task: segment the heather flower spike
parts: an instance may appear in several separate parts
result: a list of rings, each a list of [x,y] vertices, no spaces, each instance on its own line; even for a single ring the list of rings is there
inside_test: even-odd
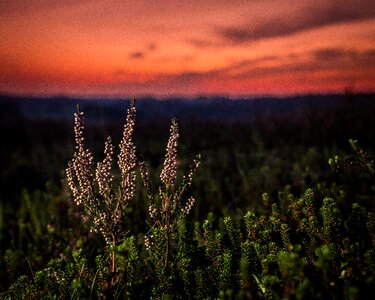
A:
[[[161,181],[165,184],[166,188],[173,186],[176,181],[177,171],[177,149],[179,136],[177,120],[173,118],[172,123],[170,130],[170,135],[167,146],[165,158],[162,171],[160,175]]]
[[[96,179],[98,184],[99,192],[103,197],[110,197],[111,190],[111,186],[113,179],[113,175],[111,174],[112,164],[113,159],[114,147],[112,144],[111,138],[109,137],[108,137],[105,143],[105,147],[104,154],[105,156],[103,161],[98,163],[97,165],[96,174]]]
[[[84,128],[84,113],[79,111],[79,106],[77,106],[77,112],[74,114],[75,118],[74,132],[75,134],[75,151],[73,159],[69,163],[66,172],[68,180],[68,184],[73,194],[75,202],[78,205],[82,204],[85,200],[89,199],[93,196],[92,181],[93,156],[89,150],[85,149],[84,142],[83,132]]]
[[[118,156],[118,164],[121,174],[121,197],[120,206],[124,209],[127,203],[134,198],[136,178],[136,170],[135,170],[137,166],[136,149],[135,145],[133,141],[133,136],[135,124],[135,118],[136,114],[135,101],[133,98],[130,104],[130,107],[127,112],[127,116],[126,121],[124,127],[123,136],[119,146],[120,148],[120,152]]]

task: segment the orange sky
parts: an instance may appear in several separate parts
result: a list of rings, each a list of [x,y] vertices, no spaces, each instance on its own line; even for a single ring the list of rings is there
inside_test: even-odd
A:
[[[348,88],[356,92],[375,92],[375,0],[283,0],[255,0],[239,1],[229,0],[175,1],[155,0],[151,1],[77,0],[54,1],[50,0],[1,0],[0,5],[0,93],[27,95],[123,96],[155,95],[160,96],[185,95],[283,95],[287,94],[341,92]]]

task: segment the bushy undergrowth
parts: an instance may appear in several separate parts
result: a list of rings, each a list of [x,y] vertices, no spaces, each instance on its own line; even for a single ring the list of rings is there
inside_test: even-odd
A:
[[[87,169],[94,168],[91,157],[83,147],[81,120],[76,121],[76,134],[77,150],[68,173],[68,182],[64,178],[61,189],[50,183],[43,192],[22,192],[20,208],[12,223],[3,218],[9,215],[0,205],[0,246],[7,245],[0,253],[2,298],[9,299],[245,299],[360,299],[375,291],[375,181],[374,162],[355,140],[350,140],[351,154],[334,156],[328,162],[332,169],[318,175],[309,170],[299,176],[317,176],[310,187],[305,182],[299,185],[301,193],[288,183],[276,193],[265,193],[245,210],[228,210],[218,213],[214,205],[204,218],[200,219],[200,184],[210,184],[214,189],[217,184],[204,177],[205,157],[198,173],[194,175],[199,163],[198,158],[188,167],[185,175],[176,167],[189,165],[177,158],[178,134],[177,122],[173,121],[162,168],[147,168],[147,157],[135,156],[131,135],[133,118],[127,118],[123,140],[120,144],[119,171],[110,177],[105,166],[109,158],[98,164],[96,173],[89,173]],[[252,174],[243,162],[241,156],[232,162],[244,182],[251,184]],[[154,187],[150,181],[156,181],[159,175],[160,186]],[[189,190],[196,198],[182,197]],[[106,154],[113,152],[108,139]],[[266,164],[264,172],[270,171],[270,166]],[[234,202],[229,193],[227,202]],[[6,224],[12,224],[13,228],[5,228]],[[127,115],[132,114],[133,105]],[[220,170],[220,162],[215,163]],[[71,197],[69,185],[73,192]]]

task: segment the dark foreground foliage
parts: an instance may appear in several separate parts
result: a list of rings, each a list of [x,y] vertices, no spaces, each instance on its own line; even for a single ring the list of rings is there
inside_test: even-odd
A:
[[[168,234],[168,259],[166,260],[165,227],[152,227],[148,209],[148,195],[137,172],[135,200],[126,207],[125,227],[129,230],[121,241],[110,247],[100,235],[91,232],[83,210],[73,202],[63,175],[61,184],[51,180],[43,189],[21,190],[17,206],[0,201],[0,268],[1,298],[9,299],[362,299],[375,291],[375,168],[371,153],[367,153],[356,140],[349,140],[350,148],[324,145],[322,149],[312,144],[305,148],[295,141],[290,145],[269,141],[252,131],[250,144],[258,150],[247,156],[240,142],[230,148],[218,147],[213,155],[208,146],[202,145],[202,165],[194,178],[191,191],[197,201],[190,215],[178,219]],[[155,152],[142,151],[152,170],[150,175],[155,182],[160,171]],[[189,142],[181,138],[181,151],[186,157],[180,156],[179,164],[183,170],[193,156],[183,149]],[[160,135],[160,144],[154,144],[152,149],[165,147],[166,135]],[[181,135],[187,135],[188,131],[182,126]],[[111,268],[115,256],[116,269]],[[214,139],[229,138],[225,135]],[[196,137],[192,136],[190,142],[194,142]]]

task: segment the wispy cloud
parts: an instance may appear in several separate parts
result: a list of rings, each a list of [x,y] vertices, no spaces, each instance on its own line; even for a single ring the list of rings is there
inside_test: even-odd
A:
[[[340,73],[340,71],[351,72],[357,69],[364,69],[375,66],[375,48],[364,51],[359,51],[355,49],[327,48],[323,48],[298,54],[292,54],[282,57],[274,58],[276,64],[272,65],[263,64],[262,59],[256,60],[246,60],[241,63],[230,66],[225,70],[224,74],[228,75],[232,78],[241,79],[246,79],[290,73],[291,74],[299,74],[313,72],[325,72],[334,71],[334,74]]]
[[[187,40],[187,43],[197,48],[201,49],[203,48],[218,47],[220,42],[214,40],[200,39],[189,39],[191,40]]]
[[[314,58],[319,62],[344,63],[345,61],[349,61],[353,64],[357,64],[369,66],[375,66],[375,48],[360,51],[355,49],[328,48],[324,48],[322,49],[318,49],[312,52]]]
[[[222,26],[215,29],[218,36],[227,41],[234,43],[242,43],[267,38],[282,37],[308,30],[328,25],[336,24],[353,21],[375,18],[375,2],[371,0],[356,0],[336,1],[310,1],[291,12],[285,13],[284,10],[279,10],[277,14],[255,23],[250,22],[238,25],[228,26]]]
[[[336,60],[349,57],[354,59],[358,57],[359,54],[357,50],[351,50],[336,48],[322,48],[324,49],[319,49],[312,52],[317,61],[329,61]]]
[[[359,51],[355,49],[329,48],[323,48],[309,51],[300,54],[290,53],[283,56],[265,56],[252,59],[245,59],[229,65],[225,67],[199,72],[183,72],[176,74],[160,74],[152,79],[156,82],[160,81],[174,85],[185,85],[190,86],[208,80],[241,80],[261,78],[284,74],[301,74],[311,72],[322,72],[336,70],[347,70],[366,68],[370,66],[375,66],[375,48],[370,49],[363,51]]]
[[[128,57],[131,59],[143,59],[145,56],[144,52],[140,51],[138,51],[130,53]]]
[[[131,59],[136,59],[140,60],[145,58],[147,54],[149,54],[156,51],[157,49],[157,45],[154,43],[152,43],[148,45],[141,50],[139,50],[129,53],[128,58]]]

